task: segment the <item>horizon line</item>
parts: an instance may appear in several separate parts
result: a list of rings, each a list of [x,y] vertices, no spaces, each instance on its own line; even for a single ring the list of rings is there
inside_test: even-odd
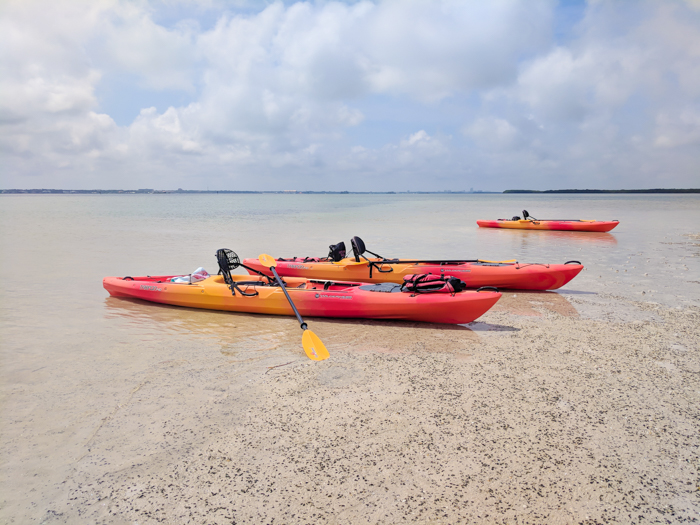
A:
[[[543,190],[511,189],[500,191],[470,190],[414,191],[410,190],[402,191],[387,191],[311,190],[184,190],[180,188],[175,190],[137,189],[80,189],[76,190],[62,189],[35,188],[31,189],[1,189],[0,193],[5,194],[99,194],[103,193],[112,194],[175,194],[198,193],[216,194],[220,193],[231,194],[528,194],[551,193],[700,193],[700,188],[660,188],[638,189],[617,189],[613,190],[599,189],[571,189]]]

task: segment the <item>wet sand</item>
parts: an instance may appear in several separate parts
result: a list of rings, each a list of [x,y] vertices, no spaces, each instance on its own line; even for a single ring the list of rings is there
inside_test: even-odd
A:
[[[75,413],[86,413],[91,425],[42,437],[28,436],[29,422],[5,430],[6,472],[23,472],[32,488],[28,494],[14,492],[12,479],[4,480],[0,523],[103,523],[107,524],[204,523],[385,523],[679,523],[700,521],[700,308],[674,308],[607,295],[570,292],[556,293],[507,293],[493,310],[467,328],[406,323],[311,320],[312,328],[328,346],[332,358],[318,364],[307,360],[301,349],[299,327],[290,319],[269,319],[280,326],[278,333],[229,341],[221,347],[182,340],[115,374],[117,382],[95,380],[69,401]],[[111,309],[127,308],[117,299],[108,299]]]

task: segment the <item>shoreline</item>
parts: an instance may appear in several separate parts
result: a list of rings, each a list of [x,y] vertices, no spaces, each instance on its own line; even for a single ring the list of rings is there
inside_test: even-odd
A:
[[[700,459],[697,422],[700,415],[700,307],[671,308],[603,294],[570,295],[509,293],[489,312],[467,328],[412,323],[312,320],[313,329],[328,346],[332,358],[317,364],[304,359],[295,323],[290,319],[274,334],[219,345],[181,340],[113,387],[116,395],[95,410],[95,428],[71,445],[72,458],[52,459],[55,473],[35,486],[34,505],[5,498],[0,514],[3,522],[76,523],[339,523],[591,523],[696,520],[700,512]],[[27,476],[48,467],[38,463],[9,465],[9,470],[24,468]],[[19,457],[33,453],[17,440],[10,441]]]

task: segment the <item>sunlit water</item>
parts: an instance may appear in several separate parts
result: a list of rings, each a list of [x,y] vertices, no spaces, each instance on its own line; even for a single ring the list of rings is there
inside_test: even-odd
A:
[[[5,278],[0,292],[3,432],[1,447],[7,484],[4,501],[20,500],[32,488],[49,497],[50,487],[58,483],[91,440],[107,408],[137,380],[146,382],[149,363],[178,359],[194,348],[205,359],[253,361],[299,353],[299,329],[294,319],[192,310],[110,298],[101,285],[103,276],[190,273],[201,265],[214,274],[216,248],[231,248],[242,257],[326,255],[328,245],[360,235],[370,250],[387,257],[516,259],[522,262],[560,263],[579,259],[587,268],[560,292],[557,312],[573,310],[566,298],[578,292],[606,293],[678,308],[700,304],[700,195],[605,195],[601,196],[529,195],[163,195],[0,195],[0,273]],[[610,234],[479,229],[475,220],[519,216],[524,207],[537,218],[620,219],[620,225]],[[395,328],[396,323],[316,321],[336,346],[352,339],[361,329],[380,342],[383,332]],[[405,330],[420,330],[415,324],[405,323]]]
[[[217,248],[231,248],[243,258],[269,253],[275,256],[325,256],[329,244],[359,235],[370,250],[388,257],[516,259],[522,262],[560,263],[579,259],[587,268],[561,291],[603,292],[679,307],[700,303],[700,196],[688,195],[606,195],[602,196],[528,195],[195,195],[159,195],[0,195],[2,264],[2,330],[4,367],[23,366],[27,354],[45,360],[56,354],[69,359],[95,351],[89,341],[114,339],[117,333],[128,341],[205,331],[224,338],[234,337],[228,327],[233,321],[242,333],[265,332],[277,324],[275,319],[158,307],[108,297],[101,285],[102,276],[189,273],[201,265],[213,273],[217,270],[214,254]],[[504,230],[477,228],[476,219],[518,216],[525,206],[535,217],[564,218],[620,219],[620,225],[610,233],[586,233]]]

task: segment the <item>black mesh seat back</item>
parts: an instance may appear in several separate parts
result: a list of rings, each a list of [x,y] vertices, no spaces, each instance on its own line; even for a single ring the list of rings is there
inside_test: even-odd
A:
[[[365,245],[361,238],[356,236],[351,239],[351,243],[353,252],[356,262],[360,262],[360,257],[366,250]]]
[[[342,241],[337,244],[329,246],[329,250],[328,259],[329,259],[335,262],[339,262],[346,257],[346,247],[343,241]]]
[[[230,270],[238,268],[240,261],[236,253],[229,249],[220,249],[216,251],[216,256],[219,268],[219,273],[223,275],[226,283],[231,285],[232,281]]]

